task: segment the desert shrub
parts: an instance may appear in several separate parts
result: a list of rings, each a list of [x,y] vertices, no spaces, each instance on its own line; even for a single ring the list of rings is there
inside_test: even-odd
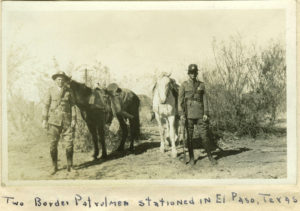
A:
[[[212,126],[216,131],[221,130],[225,130],[236,133],[239,135],[250,135],[254,137],[265,129],[265,120],[266,116],[272,116],[271,126],[276,119],[277,113],[285,110],[286,94],[286,81],[285,51],[284,47],[279,43],[272,42],[269,46],[259,52],[252,45],[251,47],[244,45],[240,37],[232,37],[228,43],[221,42],[221,43],[214,42],[213,46],[215,58],[215,66],[204,72],[204,79],[206,82],[211,111]]]
[[[152,99],[149,97],[145,95],[138,95],[138,96],[140,100],[140,110],[139,108],[140,121],[141,125],[149,125],[153,124],[153,116],[152,103]]]
[[[271,43],[271,45],[261,53],[261,61],[259,75],[259,80],[258,85],[256,88],[256,92],[261,96],[263,103],[262,107],[266,113],[270,115],[272,119],[272,124],[276,119],[278,112],[286,112],[286,71],[285,54],[285,50],[283,46],[279,43]]]
[[[85,122],[82,118],[78,108],[76,108],[77,115],[77,119],[74,137],[74,149],[77,151],[83,152],[87,152],[93,149],[93,144],[92,137],[88,130],[87,126]]]

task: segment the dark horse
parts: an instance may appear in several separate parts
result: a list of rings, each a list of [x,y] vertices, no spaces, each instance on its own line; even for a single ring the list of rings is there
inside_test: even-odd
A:
[[[130,151],[134,151],[134,140],[137,140],[140,134],[140,129],[139,110],[140,102],[139,98],[133,91],[126,89],[117,88],[115,91],[107,91],[110,97],[111,102],[111,106],[113,113],[117,118],[119,122],[122,132],[122,137],[120,145],[117,150],[119,151],[123,151],[125,142],[128,135],[128,130],[126,122],[127,120],[129,121],[130,129]]]
[[[96,160],[99,154],[98,140],[101,144],[102,148],[102,154],[101,158],[104,159],[108,156],[107,155],[105,140],[105,124],[110,124],[113,117],[111,106],[111,97],[105,89],[98,89],[94,90],[82,83],[77,82],[71,79],[68,84],[73,92],[76,106],[80,109],[81,116],[85,121],[92,136],[94,147],[94,151],[93,158]],[[124,127],[124,119],[118,117],[121,127],[123,135],[122,140],[118,149],[124,149],[124,135],[126,135],[125,140],[127,136],[127,128]],[[91,97],[97,98],[95,104],[91,104]],[[132,115],[136,115],[136,110]],[[137,108],[137,116],[138,114],[138,106]],[[139,128],[139,122],[138,125]]]

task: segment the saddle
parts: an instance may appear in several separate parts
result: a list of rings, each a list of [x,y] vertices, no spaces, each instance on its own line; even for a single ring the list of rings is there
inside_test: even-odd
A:
[[[107,111],[109,109],[108,100],[107,101],[108,96],[102,93],[100,89],[98,88],[92,90],[92,93],[89,99],[89,103],[92,107],[105,110]]]
[[[110,96],[111,101],[111,105],[112,111],[114,116],[120,115],[125,118],[129,119],[133,119],[134,117],[134,116],[127,112],[128,109],[131,104],[133,96],[133,94],[130,90],[124,89],[121,90],[123,91],[119,94],[121,95],[114,96]]]
[[[99,88],[97,88],[92,90],[92,93],[89,99],[89,103],[93,108],[102,109],[106,111],[106,112],[112,110],[114,116],[118,116],[116,115],[119,114],[125,118],[131,119],[135,117],[134,116],[125,111],[122,105],[121,100],[118,96],[109,96],[105,94],[103,94]],[[127,102],[128,94],[127,92],[124,92],[123,96],[123,101]]]

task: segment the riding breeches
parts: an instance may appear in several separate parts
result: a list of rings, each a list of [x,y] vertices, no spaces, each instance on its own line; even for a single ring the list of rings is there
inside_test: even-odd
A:
[[[61,136],[64,141],[66,150],[71,151],[73,151],[73,135],[74,135],[72,127],[68,125],[69,126],[62,125],[64,126],[58,126],[50,124],[49,125],[48,136],[49,136],[51,140],[50,143],[50,151],[57,151],[58,142]]]
[[[202,144],[205,149],[208,148],[209,148],[210,144],[209,142],[210,142],[208,135],[209,126],[207,122],[203,121],[200,117],[200,119],[187,119],[188,138],[191,143],[193,139],[194,129],[195,125],[197,129],[202,141]]]

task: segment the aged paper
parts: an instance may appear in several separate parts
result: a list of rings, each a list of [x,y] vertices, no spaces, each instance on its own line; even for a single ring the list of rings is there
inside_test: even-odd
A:
[[[296,66],[300,65],[296,57],[296,37],[296,14],[299,21],[299,14],[296,10],[297,1],[223,1],[219,2],[209,1],[190,2],[183,1],[141,2],[7,2],[2,2],[2,21],[1,112],[1,175],[0,208],[11,210],[33,210],[37,209],[62,210],[164,210],[207,210],[298,210],[300,202],[298,179],[298,148],[296,119],[300,116],[296,109],[298,103]],[[163,150],[157,121],[154,117],[155,105],[152,101],[159,79],[166,76],[182,86],[188,78],[189,64],[196,64],[199,69],[198,80],[204,82],[209,101],[210,126],[221,149],[212,149],[212,157],[218,162],[216,166],[210,163],[204,145],[199,146],[198,138],[203,134],[195,129],[194,140],[195,165],[185,164],[190,155],[187,149],[177,140],[175,151],[172,147],[172,134]],[[134,103],[127,109],[126,104],[135,93],[140,103],[138,108],[140,135],[138,140],[134,140],[134,150],[130,150],[130,141],[126,141],[123,152],[116,151],[125,132],[120,121],[115,117],[109,126],[104,126],[107,154],[105,159],[100,158],[104,151],[99,139],[99,154],[95,150],[89,119],[96,117],[92,124],[101,124],[97,121],[110,109],[108,98],[114,104],[112,115],[120,114],[128,126],[130,140],[136,130]],[[62,126],[63,133],[57,136],[59,141],[55,143],[50,115],[58,108],[63,109],[62,125],[71,123],[75,112],[68,109],[69,95],[62,92],[64,97],[57,106],[50,107],[46,121],[49,127],[43,129],[43,120],[45,116],[45,98],[52,102],[54,95],[49,94],[48,89],[57,89],[57,76],[62,76],[61,71],[65,72],[64,84],[74,95],[76,122],[71,138]],[[104,92],[86,92],[79,90],[86,85],[90,90],[97,88]],[[68,172],[70,157],[67,151],[72,148],[73,168]],[[56,148],[57,143],[58,156],[56,160],[57,169],[53,167],[53,153]],[[123,105],[113,93],[123,96]],[[179,129],[175,136],[182,135]]]

